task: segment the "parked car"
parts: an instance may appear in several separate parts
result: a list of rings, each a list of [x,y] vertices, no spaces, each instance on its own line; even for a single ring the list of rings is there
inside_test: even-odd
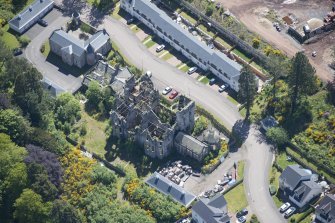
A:
[[[134,22],[134,18],[131,18],[126,21],[127,25],[132,24],[130,23]]]
[[[212,85],[214,84],[216,80],[214,79],[216,78],[212,78],[211,80],[210,78],[209,84]]]
[[[163,95],[166,95],[173,90],[172,89],[171,87],[166,87],[162,92]]]
[[[280,211],[283,212],[287,210],[287,209],[292,205],[288,202],[284,204],[280,207]]]
[[[284,216],[287,218],[291,216],[296,210],[296,208],[295,207],[291,207],[285,212]]]
[[[238,220],[239,223],[245,223],[246,221],[246,216],[241,216],[243,217],[239,217]]]
[[[48,24],[45,20],[41,19],[38,20],[38,24],[39,24],[44,27],[48,26]]]
[[[317,56],[317,52],[315,51],[313,51],[312,54],[313,57],[316,57]]]
[[[21,55],[23,52],[21,48],[15,48],[13,51],[13,55],[16,56]]]
[[[220,86],[219,91],[220,93],[226,90],[226,88],[227,90],[229,86],[227,85],[229,84],[224,83],[224,84]]]
[[[248,214],[248,210],[245,208],[243,209],[236,214],[236,217],[239,218],[244,216]]]
[[[200,177],[200,173],[198,172],[193,172],[192,175],[196,177]]]
[[[165,47],[165,45],[163,44],[161,45],[159,45],[156,49],[156,51],[157,53],[162,51]]]
[[[187,73],[190,74],[191,74],[197,71],[197,67],[192,67],[188,69]]]
[[[176,91],[173,91],[169,97],[169,99],[175,99],[173,98],[178,97],[176,96],[180,93]]]

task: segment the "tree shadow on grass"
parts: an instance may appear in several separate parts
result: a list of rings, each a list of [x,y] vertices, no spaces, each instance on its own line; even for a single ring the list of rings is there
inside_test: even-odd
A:
[[[86,1],[78,0],[64,0],[62,1],[63,7],[63,14],[66,16],[72,16],[72,13],[75,12],[80,12],[85,8],[87,3]]]

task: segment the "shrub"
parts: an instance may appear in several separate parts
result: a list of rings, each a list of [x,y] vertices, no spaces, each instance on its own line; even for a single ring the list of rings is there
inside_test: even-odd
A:
[[[270,128],[266,133],[266,135],[272,142],[276,144],[280,147],[284,145],[284,144],[288,142],[289,138],[287,133],[286,130],[280,127],[273,127],[275,128]]]
[[[201,116],[196,120],[193,131],[193,135],[196,136],[200,135],[208,126],[208,120],[203,116]]]
[[[208,4],[206,8],[205,13],[207,16],[211,16],[213,13],[214,9],[214,5],[212,4]]]
[[[25,47],[29,44],[31,40],[30,39],[27,35],[23,35],[19,37],[18,40],[21,45],[21,47]]]
[[[259,223],[259,221],[256,215],[254,214],[251,216],[250,223]]]
[[[45,44],[43,44],[40,49],[40,52],[43,53],[45,52]]]
[[[254,37],[252,41],[252,46],[255,48],[259,48],[260,44],[260,39],[255,37]]]

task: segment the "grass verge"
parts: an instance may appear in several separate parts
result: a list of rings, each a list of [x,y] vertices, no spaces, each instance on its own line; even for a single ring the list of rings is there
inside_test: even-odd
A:
[[[248,205],[244,189],[244,184],[242,183],[240,184],[226,194],[224,196],[227,202],[228,206],[228,211],[231,213],[235,213],[246,207]]]
[[[241,58],[247,62],[249,62],[251,58],[250,58],[245,55],[240,51],[236,49],[235,48],[232,52],[236,55]]]
[[[169,52],[162,57],[162,58],[164,61],[168,60],[174,56]]]
[[[43,53],[42,54],[46,57],[49,55],[50,51],[50,44],[48,39],[44,44],[45,48]]]
[[[209,35],[209,36],[214,37],[215,35],[215,34],[202,24],[201,23],[198,27],[198,28]]]
[[[179,14],[186,19],[193,24],[193,25],[197,23],[197,19],[191,16],[185,12],[184,11]]]
[[[245,161],[243,160],[241,161],[239,161],[238,164],[237,170],[238,180],[243,178],[244,177],[244,173]]]
[[[3,34],[0,38],[10,49],[14,49],[20,47],[20,44],[15,35],[9,31],[9,25],[7,24],[2,28]]]
[[[234,99],[234,98],[229,95],[228,94],[227,99],[235,105],[238,105],[240,103],[238,102]]]

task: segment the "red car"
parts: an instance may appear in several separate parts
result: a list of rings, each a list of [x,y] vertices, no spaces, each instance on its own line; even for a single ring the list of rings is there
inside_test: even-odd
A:
[[[179,93],[176,91],[174,91],[170,94],[169,99],[174,99]]]

